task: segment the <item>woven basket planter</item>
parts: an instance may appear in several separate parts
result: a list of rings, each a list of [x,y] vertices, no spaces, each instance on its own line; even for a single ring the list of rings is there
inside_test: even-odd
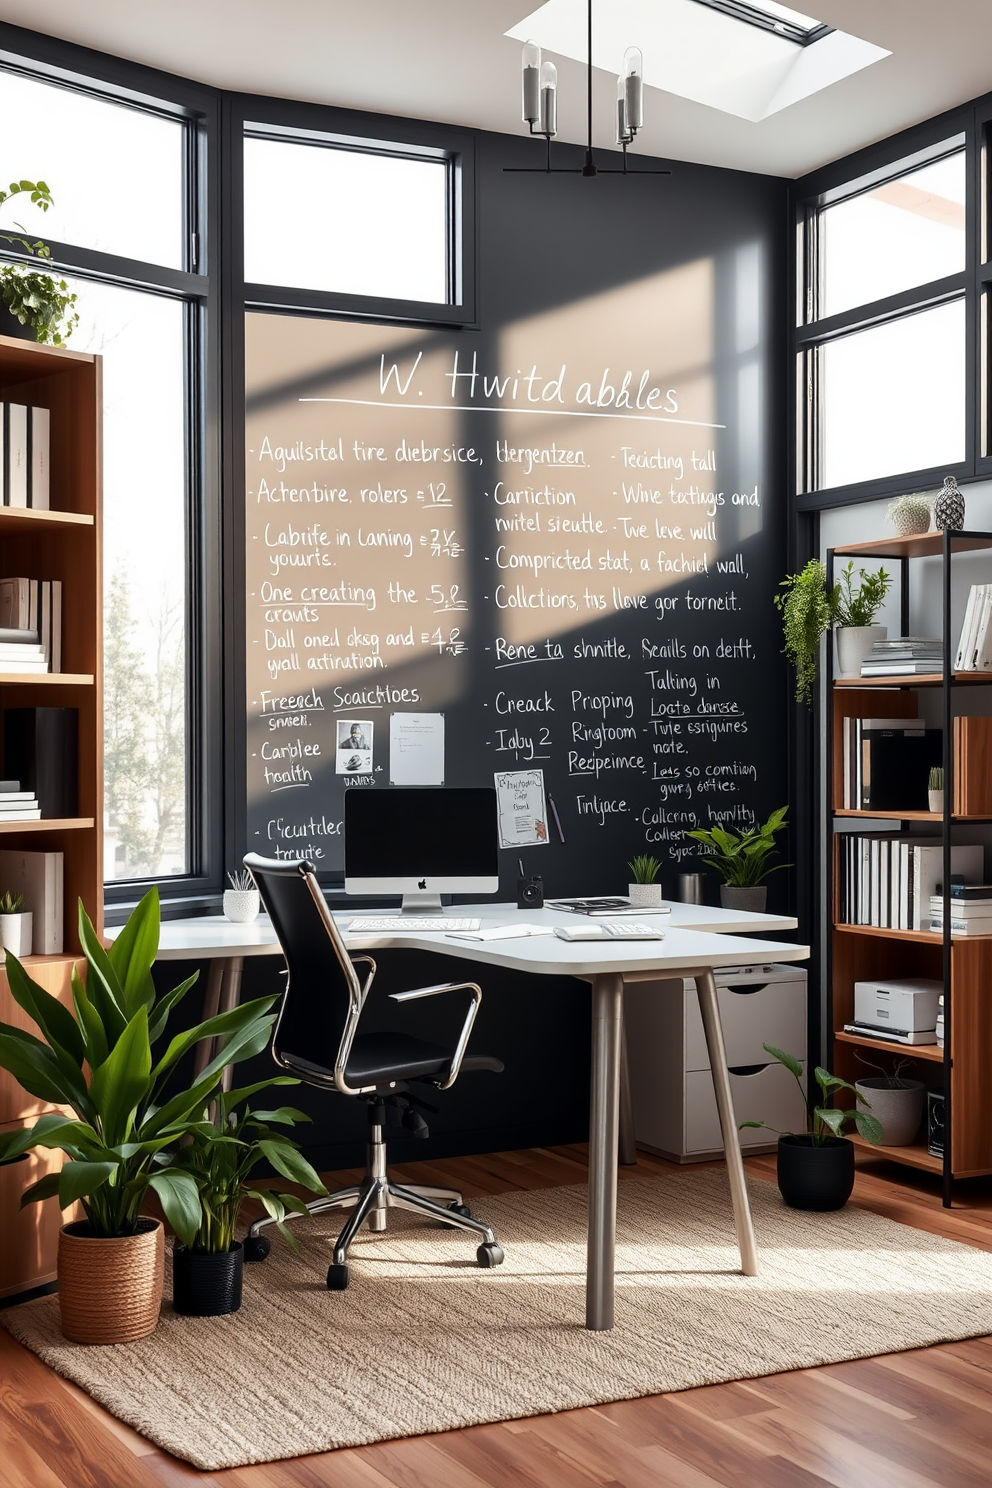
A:
[[[58,1278],[62,1333],[73,1343],[108,1344],[135,1341],[156,1330],[164,1284],[164,1228],[159,1220],[141,1220],[136,1235],[108,1238],[91,1236],[87,1220],[65,1226],[59,1234]]]

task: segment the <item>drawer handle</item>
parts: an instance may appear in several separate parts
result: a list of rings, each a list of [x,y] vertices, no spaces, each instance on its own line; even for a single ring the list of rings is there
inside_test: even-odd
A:
[[[729,1073],[738,1076],[752,1076],[769,1066],[760,1063],[751,1065],[734,1067],[728,1066]]]
[[[721,989],[732,993],[739,996],[748,996],[755,995],[767,989],[768,984],[757,984],[753,985],[744,985],[730,986]]]

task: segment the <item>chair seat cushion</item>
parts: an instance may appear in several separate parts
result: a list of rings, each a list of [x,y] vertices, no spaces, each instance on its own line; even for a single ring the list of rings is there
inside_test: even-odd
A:
[[[377,1032],[359,1035],[354,1041],[346,1069],[348,1084],[377,1084],[385,1081],[429,1078],[446,1073],[450,1066],[454,1051],[404,1033]],[[481,1055],[466,1055],[461,1066],[463,1072],[477,1070],[502,1071],[504,1065],[497,1058]]]

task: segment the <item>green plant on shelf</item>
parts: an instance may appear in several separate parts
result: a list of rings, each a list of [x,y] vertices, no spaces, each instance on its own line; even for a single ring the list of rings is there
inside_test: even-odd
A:
[[[764,824],[741,833],[718,826],[710,829],[694,829],[685,834],[709,849],[706,860],[723,877],[725,884],[743,887],[759,885],[771,872],[793,865],[789,864],[768,865],[767,858],[778,850],[775,844],[775,834],[785,828],[788,805],[774,810]]]
[[[77,298],[64,279],[43,273],[28,263],[0,264],[0,301],[19,322],[31,330],[37,342],[62,347],[80,321],[75,308]],[[45,213],[54,204],[50,189],[44,181],[12,181],[6,190],[0,190],[0,208],[20,196]],[[32,240],[21,225],[15,223],[18,233],[0,229],[0,244],[30,260],[51,259],[50,248],[42,240]]]
[[[638,855],[627,864],[632,876],[632,882],[640,884],[652,884],[656,882],[661,868],[661,863],[651,855]]]
[[[9,890],[0,895],[0,915],[14,915],[20,913],[24,900],[23,894],[15,894]]]
[[[928,790],[933,791],[942,791],[944,787],[944,773],[943,768],[934,766],[930,768],[928,780]]]
[[[857,583],[852,559],[842,571],[829,597],[834,615],[834,622],[837,626],[858,628],[872,625],[893,582],[892,577],[882,568],[872,572],[862,568],[857,570]]]
[[[843,1137],[845,1124],[852,1123],[863,1140],[877,1145],[882,1141],[883,1129],[878,1120],[869,1114],[870,1104],[852,1085],[818,1066],[815,1070],[815,1078],[820,1090],[821,1105],[813,1105],[802,1085],[802,1065],[796,1057],[765,1043],[763,1047],[767,1053],[780,1062],[796,1079],[808,1115],[808,1130],[813,1146],[823,1146],[832,1138]],[[851,1108],[838,1108],[831,1104],[836,1093],[842,1090],[850,1091],[855,1097],[855,1105]],[[780,1135],[797,1135],[780,1131],[766,1122],[750,1120],[739,1123],[739,1128],[763,1128],[775,1131]],[[860,1110],[859,1105],[864,1105],[869,1110]]]

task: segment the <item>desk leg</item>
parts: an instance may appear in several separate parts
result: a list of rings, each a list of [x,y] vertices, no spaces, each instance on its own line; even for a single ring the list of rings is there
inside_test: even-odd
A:
[[[239,1002],[244,958],[241,956],[233,956],[226,959],[219,1012],[226,1012],[235,1008]],[[221,1088],[226,1092],[232,1088],[233,1065],[227,1065],[223,1070]]]
[[[618,1160],[619,1096],[622,1033],[623,981],[620,973],[601,973],[592,979],[592,1055],[589,1157],[586,1328],[599,1331],[612,1328],[614,1320],[614,1267]]]
[[[204,998],[201,1021],[206,1021],[220,1012],[220,999],[227,963],[224,958],[215,958],[210,960],[207,988]],[[214,1041],[210,1039],[203,1039],[196,1046],[194,1058],[194,1078],[198,1078],[211,1058]]]
[[[637,1165],[637,1152],[629,1074],[628,1046],[625,1020],[622,1020],[621,1036],[620,1100],[619,1109],[619,1160],[622,1165]]]
[[[695,981],[723,1138],[743,1275],[758,1275],[757,1254],[738,1133],[733,1105],[717,992],[712,970],[708,969],[695,975]]]

